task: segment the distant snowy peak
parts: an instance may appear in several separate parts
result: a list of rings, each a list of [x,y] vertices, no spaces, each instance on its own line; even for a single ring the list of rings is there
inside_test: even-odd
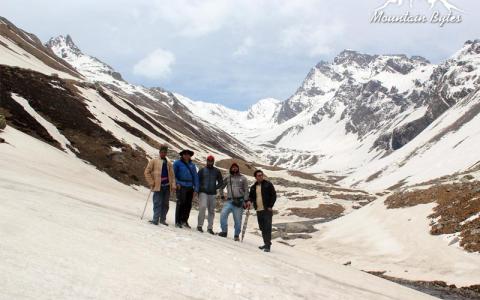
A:
[[[282,104],[276,119],[276,123],[283,123],[301,114],[312,113],[334,97],[340,100],[342,93],[347,99],[350,94],[352,99],[355,86],[361,93],[364,84],[369,89],[375,86],[377,90],[382,90],[400,93],[413,90],[417,86],[428,80],[435,66],[426,59],[419,56],[408,57],[404,55],[370,55],[351,50],[344,50],[334,58],[332,63],[322,61],[312,68],[295,94]],[[365,97],[358,97],[359,100]]]
[[[272,122],[273,118],[281,105],[281,101],[277,99],[271,98],[266,98],[260,100],[255,104],[250,107],[247,114],[247,120],[256,120],[260,119],[265,122]]]
[[[68,56],[67,51],[79,56],[83,54],[73,41],[73,40],[70,35],[67,34],[66,36],[61,35],[55,38],[51,38],[47,43],[47,46],[52,49],[58,49],[62,53],[61,57],[63,58],[67,58]]]
[[[478,60],[480,59],[480,39],[475,39],[474,41],[470,40],[466,41],[463,47],[458,52],[453,55],[452,59],[458,60],[466,57],[470,58],[474,58]]]
[[[99,81],[109,83],[115,83],[115,81],[124,81],[120,73],[116,72],[112,67],[96,58],[88,55],[84,54],[74,42],[70,35],[65,36],[61,35],[50,39],[45,46],[50,49],[59,57],[65,60],[83,75],[91,81]]]

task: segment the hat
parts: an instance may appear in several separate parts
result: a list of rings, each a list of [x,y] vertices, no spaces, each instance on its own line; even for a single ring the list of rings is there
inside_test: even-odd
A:
[[[229,172],[230,170],[230,174],[233,174],[232,169],[235,165],[238,169],[238,172],[240,172],[240,168],[238,164],[235,162],[233,162],[230,167]]]
[[[191,156],[195,155],[194,154],[194,152],[190,150],[186,149],[184,150],[183,150],[178,154],[181,156],[183,156],[185,154],[189,154]]]
[[[164,152],[168,151],[168,145],[164,144],[161,144],[159,148],[159,151],[163,151],[161,152],[166,151]]]
[[[214,161],[215,159],[213,155],[209,155],[207,158],[208,161]]]

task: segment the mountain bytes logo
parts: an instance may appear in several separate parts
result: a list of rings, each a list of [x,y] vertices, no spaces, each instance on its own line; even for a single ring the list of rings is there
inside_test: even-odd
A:
[[[403,7],[405,0],[384,0],[384,4],[375,9],[373,15],[370,19],[370,23],[405,24],[424,24],[428,23],[432,24],[436,24],[443,28],[447,24],[452,24],[461,23],[463,19],[461,14],[463,11],[455,5],[450,3],[450,0],[423,0],[420,2],[426,2],[430,8],[431,12],[429,15],[425,14],[418,14],[412,13],[414,7],[414,3],[420,1],[409,0],[409,9],[402,14],[388,14],[385,10],[391,6]],[[439,10],[439,8],[443,10],[443,12]]]

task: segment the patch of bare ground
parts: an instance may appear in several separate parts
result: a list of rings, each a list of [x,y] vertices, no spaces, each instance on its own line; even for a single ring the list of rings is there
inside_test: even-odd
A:
[[[315,208],[289,208],[290,212],[289,215],[295,215],[299,217],[307,218],[311,219],[320,218],[329,218],[333,219],[341,216],[345,209],[342,205],[338,204],[320,204]]]
[[[77,149],[76,155],[80,158],[87,161],[117,180],[126,184],[145,184],[143,180],[143,172],[147,161],[145,153],[119,141],[111,132],[107,131],[93,121],[95,118],[85,105],[84,98],[79,95],[77,89],[72,87],[67,81],[33,71],[1,65],[0,70],[1,81],[0,90],[1,106],[5,112],[8,124],[25,133],[38,138],[57,148],[61,148],[57,141],[52,138],[44,128],[11,97],[12,93],[18,94],[27,100],[30,106],[44,118],[57,127],[60,132],[69,140],[72,146]],[[62,92],[50,85],[51,81],[63,88]],[[122,148],[122,152],[112,152],[111,147]]]
[[[462,182],[449,184],[437,185],[422,190],[408,191],[396,193],[390,196],[386,199],[385,203],[389,209],[396,208],[410,207],[415,205],[435,202],[437,205],[429,218],[433,219],[431,225],[431,234],[436,235],[460,233],[461,240],[459,245],[469,252],[480,252],[480,217],[474,218],[480,211],[480,181],[473,181],[471,182]]]
[[[331,184],[334,185],[335,185],[340,181],[346,178],[348,176],[327,176],[326,182]]]
[[[454,285],[449,285],[445,282],[441,281],[416,281],[403,279],[389,276],[385,275],[385,271],[365,271],[368,273],[379,277],[396,283],[442,299],[463,300],[480,299],[480,285],[475,285],[467,287],[463,287],[459,288]]]
[[[323,182],[324,182],[323,180],[318,178],[315,176],[311,174],[306,173],[299,171],[289,170],[287,173],[292,176],[308,180]]]
[[[305,201],[317,199],[317,196],[297,196],[295,197],[291,197],[288,199],[295,201]]]
[[[225,160],[220,160],[215,163],[217,167],[229,170],[229,169],[234,162],[238,164],[240,169],[240,171],[243,175],[253,177],[253,174],[256,169],[256,167],[252,164],[240,159],[223,159]]]
[[[407,178],[403,179],[397,183],[387,188],[387,190],[392,191],[397,190],[404,186],[407,182],[406,183],[406,179]]]
[[[383,172],[383,170],[381,170],[369,176],[366,180],[366,182],[370,182],[380,177],[380,176]]]
[[[363,194],[351,194],[341,193],[339,194],[330,194],[330,197],[334,199],[339,199],[351,201],[360,201],[364,200],[370,202],[375,200],[376,198],[377,197]]]

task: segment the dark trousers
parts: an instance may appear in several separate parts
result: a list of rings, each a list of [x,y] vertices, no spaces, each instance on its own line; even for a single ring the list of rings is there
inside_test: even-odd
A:
[[[168,186],[162,186],[160,191],[156,192],[154,192],[153,197],[153,221],[158,223],[159,219],[161,222],[165,222],[167,213],[168,213],[169,207],[170,187]]]
[[[176,191],[177,203],[176,201],[175,223],[177,224],[188,223],[188,220],[192,206],[192,201],[194,192],[192,187],[183,187],[183,185],[180,189]]]
[[[257,216],[259,227],[261,231],[265,246],[270,247],[271,245],[272,223],[272,221],[273,211],[264,210],[262,211],[257,211]]]

